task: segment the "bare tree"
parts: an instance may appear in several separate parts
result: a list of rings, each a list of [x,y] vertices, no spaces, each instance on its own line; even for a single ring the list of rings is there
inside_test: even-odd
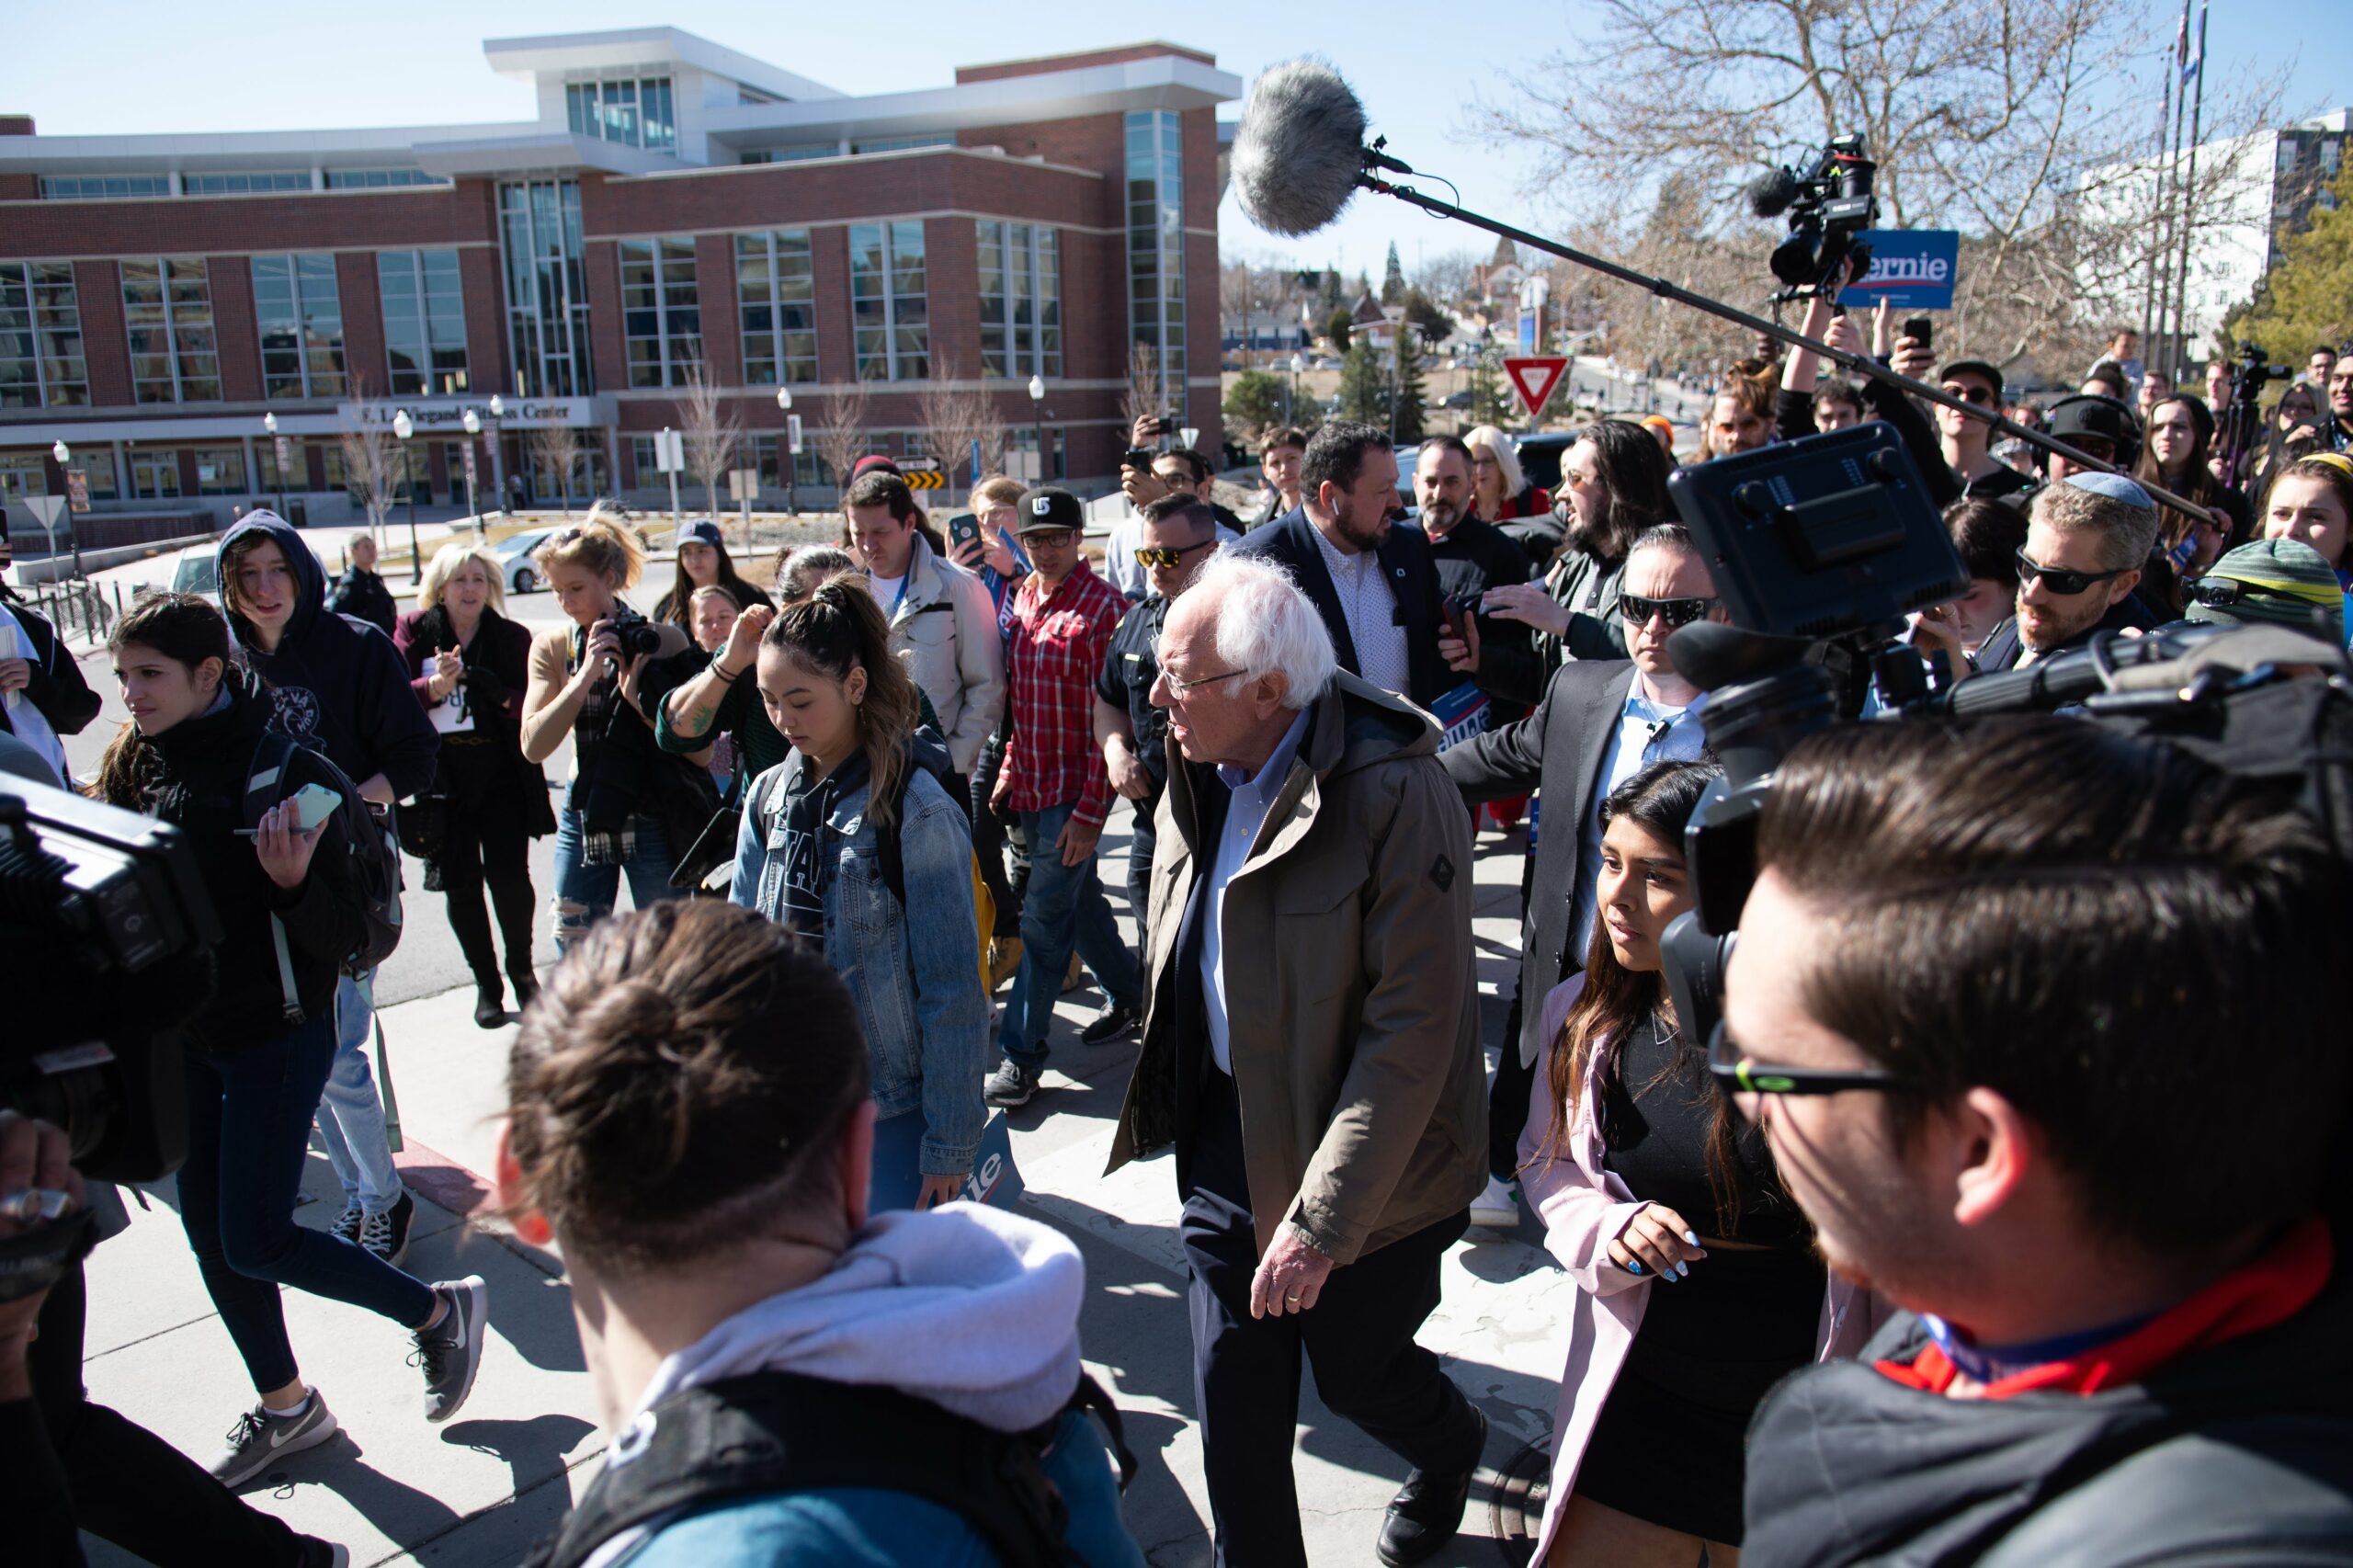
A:
[[[722,398],[719,388],[709,380],[703,360],[698,358],[689,362],[678,401],[686,466],[691,475],[705,485],[708,513],[715,519],[718,516],[717,486],[733,466],[745,444],[745,428],[739,413]]]
[[[400,491],[404,476],[401,446],[386,424],[366,423],[355,426],[347,422],[340,434],[339,441],[347,491],[363,509],[370,534],[381,547],[383,524]]]
[[[1689,180],[1697,238],[1723,241],[1748,220],[1737,187],[1762,167],[1799,162],[1834,135],[1860,132],[1877,162],[1881,227],[1959,228],[1965,248],[1950,337],[1997,361],[2043,347],[2068,358],[2139,299],[2158,246],[2181,237],[2158,221],[2154,181],[2128,172],[2146,153],[2158,74],[2172,67],[2150,50],[2168,39],[2151,0],[2009,0],[1999,6],[1938,0],[1597,0],[1582,15],[1578,47],[1518,75],[1547,85],[1480,106],[1474,119],[1492,140],[1544,150],[1530,187],[1583,193],[1596,220],[1624,199],[1623,170]],[[2244,81],[2206,99],[2210,139],[2241,134],[2278,118],[2277,84]],[[2227,222],[2222,184],[2202,176],[2188,205],[2192,239]],[[1768,287],[1761,249],[1750,256],[1750,300]]]
[[[987,474],[1002,471],[1007,432],[995,393],[976,386],[952,390],[938,381],[926,384],[917,406],[932,450],[951,483],[959,466],[969,463],[975,442],[981,449],[981,469],[971,475],[970,483],[975,485]]]
[[[1472,297],[1477,275],[1485,259],[1484,252],[1470,249],[1452,249],[1419,261],[1408,275],[1410,284],[1442,307],[1456,306]]]
[[[1169,410],[1169,389],[1165,385],[1156,347],[1141,341],[1131,344],[1126,383],[1121,399],[1121,416],[1131,429],[1138,418],[1165,415]]]
[[[867,447],[870,391],[866,378],[853,381],[851,392],[833,393],[826,398],[823,416],[815,428],[813,447],[832,473],[838,490],[847,491],[849,470]]]
[[[570,515],[571,485],[583,449],[578,430],[567,425],[547,425],[532,431],[528,442],[536,466],[551,470],[556,476],[564,514]]]

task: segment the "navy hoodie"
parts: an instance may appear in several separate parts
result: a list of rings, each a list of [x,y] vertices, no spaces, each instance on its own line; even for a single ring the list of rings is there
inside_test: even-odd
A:
[[[270,726],[323,753],[357,785],[382,772],[399,799],[427,790],[434,778],[439,738],[413,689],[405,665],[389,637],[371,624],[324,608],[325,574],[301,533],[270,512],[256,511],[230,529],[222,539],[216,557],[228,605],[229,555],[233,544],[254,532],[265,532],[278,544],[297,579],[296,608],[275,652],[263,652],[249,622],[233,609],[228,612],[246,665],[268,682],[276,708]]]

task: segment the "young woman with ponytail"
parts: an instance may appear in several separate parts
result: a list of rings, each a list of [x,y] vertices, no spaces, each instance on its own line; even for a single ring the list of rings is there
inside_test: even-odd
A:
[[[1708,761],[1665,761],[1644,767],[1603,801],[1599,915],[1585,970],[1543,998],[1546,1056],[1520,1143],[1523,1187],[1547,1227],[1547,1245],[1577,1282],[1554,1432],[1553,1470],[1542,1545],[1549,1563],[1688,1564],[1692,1561],[1735,1566],[1742,1535],[1743,1441],[1748,1416],[1774,1381],[1827,1353],[1852,1354],[1871,1324],[1847,1286],[1827,1281],[1804,1216],[1782,1189],[1762,1131],[1744,1120],[1707,1071],[1705,1040],[1689,1037],[1663,983],[1660,936],[1694,902],[1682,851],[1684,827],[1719,767]]]
[[[861,581],[825,581],[808,600],[782,609],[763,633],[756,666],[758,700],[794,752],[750,786],[739,834],[731,900],[788,927],[822,950],[850,988],[869,1050],[877,1120],[871,1202],[876,1210],[930,1207],[960,1196],[987,1114],[981,1099],[990,1009],[982,988],[968,824],[942,780],[954,777],[951,758],[935,733],[920,729],[920,693],[888,645],[888,622]]]
[[[360,893],[347,864],[341,812],[303,832],[292,796],[330,778],[313,753],[298,746],[272,790],[278,801],[249,829],[243,820],[249,778],[274,706],[263,681],[232,661],[231,631],[219,611],[194,595],[165,594],[142,601],[118,622],[108,644],[130,720],[102,760],[97,793],[110,804],[155,816],[185,833],[222,923],[212,993],[185,1029],[188,1153],[177,1176],[180,1215],[206,1288],[259,1393],[259,1403],[238,1418],[210,1471],[230,1487],[334,1435],[337,1422],[298,1370],[279,1301],[281,1284],[366,1308],[409,1328],[426,1380],[426,1419],[443,1422],[466,1400],[480,1358],[488,1290],[479,1277],[428,1286],[348,1238],[293,1222],[313,1115],[337,1049],[335,1001],[339,962],[359,938]],[[295,1000],[288,1003],[278,928]]]

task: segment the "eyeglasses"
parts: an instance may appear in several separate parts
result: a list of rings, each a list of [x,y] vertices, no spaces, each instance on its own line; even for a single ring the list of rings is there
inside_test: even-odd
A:
[[[1902,1087],[1908,1082],[1899,1074],[1883,1069],[1821,1069],[1762,1065],[1747,1059],[1730,1040],[1724,1023],[1720,1019],[1710,1033],[1708,1070],[1728,1092],[1787,1096],[1828,1095],[1859,1090],[1886,1090]]]
[[[1189,679],[1176,677],[1164,666],[1159,672],[1159,677],[1168,687],[1173,697],[1182,701],[1195,688],[1208,684],[1245,675],[1245,671],[1233,669],[1209,674]]]
[[[1186,555],[1206,548],[1215,541],[1214,538],[1184,547],[1138,547],[1131,552],[1139,566],[1172,569],[1179,565]]]
[[[2229,607],[2250,601],[2260,601],[2318,613],[2318,608],[2313,602],[2295,595],[2233,579],[2215,576],[2182,580],[2181,586],[2185,599],[2213,607]]]
[[[2116,447],[2109,437],[2071,434],[2058,437],[2085,456],[2104,462],[2113,462]]]
[[[2131,568],[2122,568],[2096,573],[2089,573],[2045,567],[2033,562],[2021,548],[2015,556],[2022,585],[2040,582],[2049,593],[2063,597],[2078,596],[2095,584],[2116,576]]]
[[[1639,626],[1645,624],[1654,616],[1660,617],[1669,628],[1679,628],[1704,619],[1719,601],[1711,597],[1646,598],[1632,595],[1622,595],[1619,606],[1620,615],[1630,624]]]
[[[1994,399],[1990,390],[1981,385],[1946,382],[1940,389],[1948,395],[1982,406],[1991,404]]]
[[[1040,529],[1024,532],[1019,537],[1021,544],[1028,549],[1059,550],[1071,547],[1075,538],[1074,530],[1064,529]]]

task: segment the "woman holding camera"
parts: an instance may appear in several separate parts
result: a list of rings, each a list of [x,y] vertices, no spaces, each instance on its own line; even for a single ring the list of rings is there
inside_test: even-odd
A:
[[[1806,1219],[1782,1188],[1762,1131],[1744,1120],[1707,1068],[1707,1041],[1689,1037],[1662,981],[1661,936],[1693,903],[1683,833],[1707,786],[1722,774],[1711,761],[1659,761],[1635,774],[1603,801],[1597,921],[1585,969],[1543,998],[1544,1059],[1519,1145],[1523,1187],[1547,1229],[1546,1244],[1577,1282],[1555,1425],[1553,1471],[1542,1545],[1550,1563],[1689,1563],[1735,1564],[1743,1529],[1744,1437],[1748,1416],[1772,1382],[1815,1359],[1818,1346],[1852,1355],[1872,1326],[1851,1288],[1826,1280]]]
[[[542,632],[532,640],[519,742],[526,761],[541,765],[569,734],[574,740],[574,768],[557,823],[555,855],[555,943],[560,952],[591,925],[612,912],[624,872],[637,907],[676,895],[669,884],[675,857],[716,807],[699,765],[664,753],[656,744],[646,679],[654,665],[688,647],[683,632],[666,623],[646,621],[620,596],[638,580],[644,560],[643,545],[633,530],[604,514],[599,502],[583,525],[551,535],[533,553],[572,626]]]
[[[435,786],[403,816],[415,849],[429,862],[427,883],[443,891],[451,926],[477,985],[476,1024],[488,1029],[505,1022],[502,981],[483,894],[486,884],[496,917],[518,1011],[538,991],[531,958],[534,896],[528,860],[528,840],[556,830],[541,770],[524,757],[519,742],[530,646],[529,633],[504,615],[503,574],[494,555],[478,544],[456,540],[442,547],[424,572],[416,608],[399,617],[392,635],[417,694],[441,736]]]
[[[918,688],[889,648],[888,621],[863,583],[837,579],[820,585],[811,600],[781,610],[761,638],[756,668],[758,699],[795,754],[752,783],[743,815],[730,898],[818,945],[852,991],[869,1050],[878,1118],[871,1189],[875,1210],[934,1207],[961,1194],[986,1116],[982,1096],[990,1008],[982,988],[969,833],[962,810],[942,781],[954,774],[944,743],[919,726]]]
[[[428,1286],[350,1239],[293,1222],[311,1127],[336,1051],[335,990],[341,961],[358,946],[365,915],[350,857],[342,787],[330,766],[300,745],[267,789],[277,801],[247,827],[244,806],[274,704],[262,680],[233,663],[230,630],[219,611],[195,595],[161,594],[126,612],[108,642],[130,720],[102,761],[97,794],[110,804],[155,816],[184,833],[222,924],[211,994],[184,1029],[188,1153],[177,1175],[179,1212],[206,1288],[258,1392],[258,1403],[234,1423],[210,1472],[230,1487],[334,1435],[336,1420],[298,1372],[279,1300],[281,1284],[365,1308],[408,1328],[426,1375],[427,1420],[445,1421],[467,1398],[481,1356],[488,1289],[479,1277]],[[301,799],[313,785],[335,791],[336,804],[308,817]]]

